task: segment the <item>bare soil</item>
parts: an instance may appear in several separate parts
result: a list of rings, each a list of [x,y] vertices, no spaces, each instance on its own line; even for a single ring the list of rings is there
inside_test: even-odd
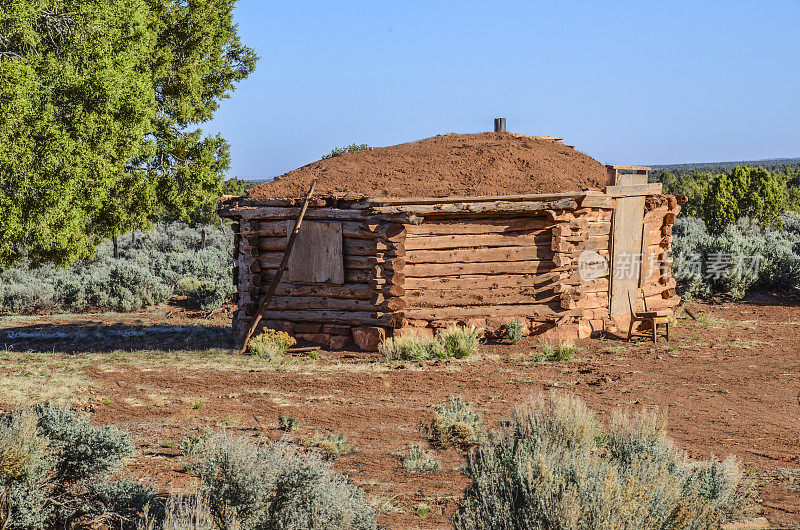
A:
[[[483,133],[479,134],[449,134],[398,145],[346,153],[312,163],[277,177],[272,181],[249,190],[248,196],[252,198],[302,197],[314,179],[318,179],[316,195],[357,194],[367,196],[414,197],[474,196],[565,192],[604,186],[607,179],[605,165],[557,140],[507,133]]]
[[[183,437],[206,425],[259,439],[298,438],[332,430],[345,435],[354,452],[338,457],[334,466],[364,488],[370,498],[384,508],[379,520],[391,528],[446,528],[469,480],[459,472],[465,457],[454,450],[434,451],[444,470],[433,474],[408,474],[395,456],[411,442],[428,445],[419,427],[431,418],[433,406],[456,394],[471,402],[493,428],[526,396],[553,388],[581,395],[605,420],[616,407],[660,407],[668,412],[670,436],[695,459],[737,454],[759,488],[764,514],[775,527],[794,528],[800,523],[800,308],[796,302],[764,300],[760,302],[690,306],[698,321],[682,316],[669,343],[626,342],[616,337],[578,342],[583,351],[568,362],[540,364],[531,360],[538,341],[530,337],[517,344],[486,344],[470,359],[429,364],[385,362],[374,355],[345,352],[323,352],[320,361],[298,356],[278,366],[232,355],[226,315],[208,318],[169,312],[169,307],[132,315],[47,316],[0,320],[0,340],[7,345],[0,367],[8,386],[0,386],[0,401],[10,408],[9,387],[31,403],[56,384],[73,389],[72,403],[91,411],[94,423],[114,423],[136,435],[138,446],[131,473],[154,477],[163,485],[178,488],[190,481],[176,446]],[[300,430],[286,434],[279,429],[278,415],[294,416],[300,420]],[[422,502],[433,507],[429,515],[419,518],[417,508]],[[65,339],[88,329],[95,330],[82,339]],[[127,342],[119,337],[132,330]]]

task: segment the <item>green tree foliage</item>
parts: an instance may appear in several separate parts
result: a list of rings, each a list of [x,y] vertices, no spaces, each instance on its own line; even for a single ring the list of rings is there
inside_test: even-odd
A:
[[[33,263],[52,262],[65,265],[79,258],[89,258],[100,239],[136,228],[148,228],[163,212],[188,221],[189,215],[222,191],[223,175],[229,164],[228,144],[219,136],[206,136],[195,126],[211,119],[221,100],[228,97],[236,84],[253,72],[257,58],[253,51],[241,43],[231,17],[236,0],[62,0],[22,0],[0,4],[0,210],[0,268],[27,258]]]
[[[793,205],[793,201],[800,203],[800,192],[797,187],[800,183],[797,173],[772,173],[761,167],[746,167],[738,166],[727,172],[718,174],[695,172],[678,175],[667,172],[660,174],[660,181],[664,184],[665,192],[686,195],[689,199],[683,211],[690,216],[701,218],[712,232],[719,233],[727,226],[744,217],[756,219],[764,226],[772,226],[778,224],[780,217]]]

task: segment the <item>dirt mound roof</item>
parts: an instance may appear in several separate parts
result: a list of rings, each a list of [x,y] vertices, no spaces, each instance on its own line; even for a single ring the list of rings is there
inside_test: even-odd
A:
[[[603,164],[551,137],[537,137],[506,133],[482,133],[478,134],[449,134],[398,145],[346,153],[312,163],[277,177],[272,181],[251,189],[247,195],[252,198],[304,197],[313,179],[318,180],[315,196],[358,194],[370,197],[430,197],[553,193],[601,187],[606,184],[606,172]]]

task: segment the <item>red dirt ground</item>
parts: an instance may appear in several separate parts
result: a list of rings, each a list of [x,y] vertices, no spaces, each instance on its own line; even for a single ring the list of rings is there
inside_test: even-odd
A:
[[[454,450],[435,451],[444,471],[429,475],[405,473],[395,455],[411,442],[428,445],[418,426],[430,419],[433,406],[446,400],[449,393],[463,396],[493,428],[527,395],[554,388],[580,395],[605,419],[617,406],[660,407],[668,412],[670,436],[695,459],[736,454],[752,473],[762,499],[763,513],[775,527],[794,528],[800,521],[800,307],[796,302],[769,302],[690,306],[700,320],[680,319],[670,343],[627,343],[616,338],[580,341],[581,352],[570,362],[541,364],[530,361],[537,342],[529,337],[518,344],[483,345],[478,355],[466,360],[420,365],[416,363],[383,363],[377,356],[344,352],[324,353],[319,361],[300,360],[288,367],[269,366],[237,370],[177,369],[169,364],[144,367],[124,356],[111,368],[91,365],[87,370],[100,388],[96,395],[113,396],[109,402],[94,398],[93,422],[116,424],[137,436],[139,448],[133,472],[158,477],[162,484],[187,482],[177,450],[163,441],[178,441],[198,426],[209,425],[249,436],[282,437],[277,420],[279,414],[298,417],[302,428],[287,435],[291,441],[319,430],[343,433],[355,451],[336,460],[335,467],[389,508],[378,519],[391,528],[446,528],[468,481],[459,471],[464,456]],[[13,325],[15,330],[67,325],[53,316]],[[174,398],[162,403],[149,402],[154,391],[203,401],[199,409]],[[422,501],[433,506],[430,515],[421,519],[414,510]],[[145,314],[137,314],[141,325],[165,323]],[[115,321],[109,316],[88,317],[102,327]],[[25,350],[27,345],[17,340],[12,349]],[[36,343],[36,349],[47,352],[47,345]]]
[[[606,169],[600,162],[558,141],[508,133],[483,133],[479,134],[449,134],[398,145],[348,153],[317,161],[277,177],[272,181],[249,190],[248,196],[254,198],[303,197],[314,179],[318,179],[316,195],[344,194],[348,193],[369,196],[411,197],[472,196],[564,192],[599,187],[606,184]]]

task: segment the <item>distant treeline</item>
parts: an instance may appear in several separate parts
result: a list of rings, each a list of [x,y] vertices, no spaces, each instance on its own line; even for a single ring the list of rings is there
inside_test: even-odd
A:
[[[652,182],[661,181],[660,176],[664,173],[668,172],[674,175],[681,175],[702,172],[719,173],[729,171],[738,166],[747,167],[761,167],[773,173],[782,173],[800,170],[800,158],[777,158],[771,159],[748,161],[713,162],[705,163],[690,163],[659,165],[651,165],[652,170],[650,174]]]

